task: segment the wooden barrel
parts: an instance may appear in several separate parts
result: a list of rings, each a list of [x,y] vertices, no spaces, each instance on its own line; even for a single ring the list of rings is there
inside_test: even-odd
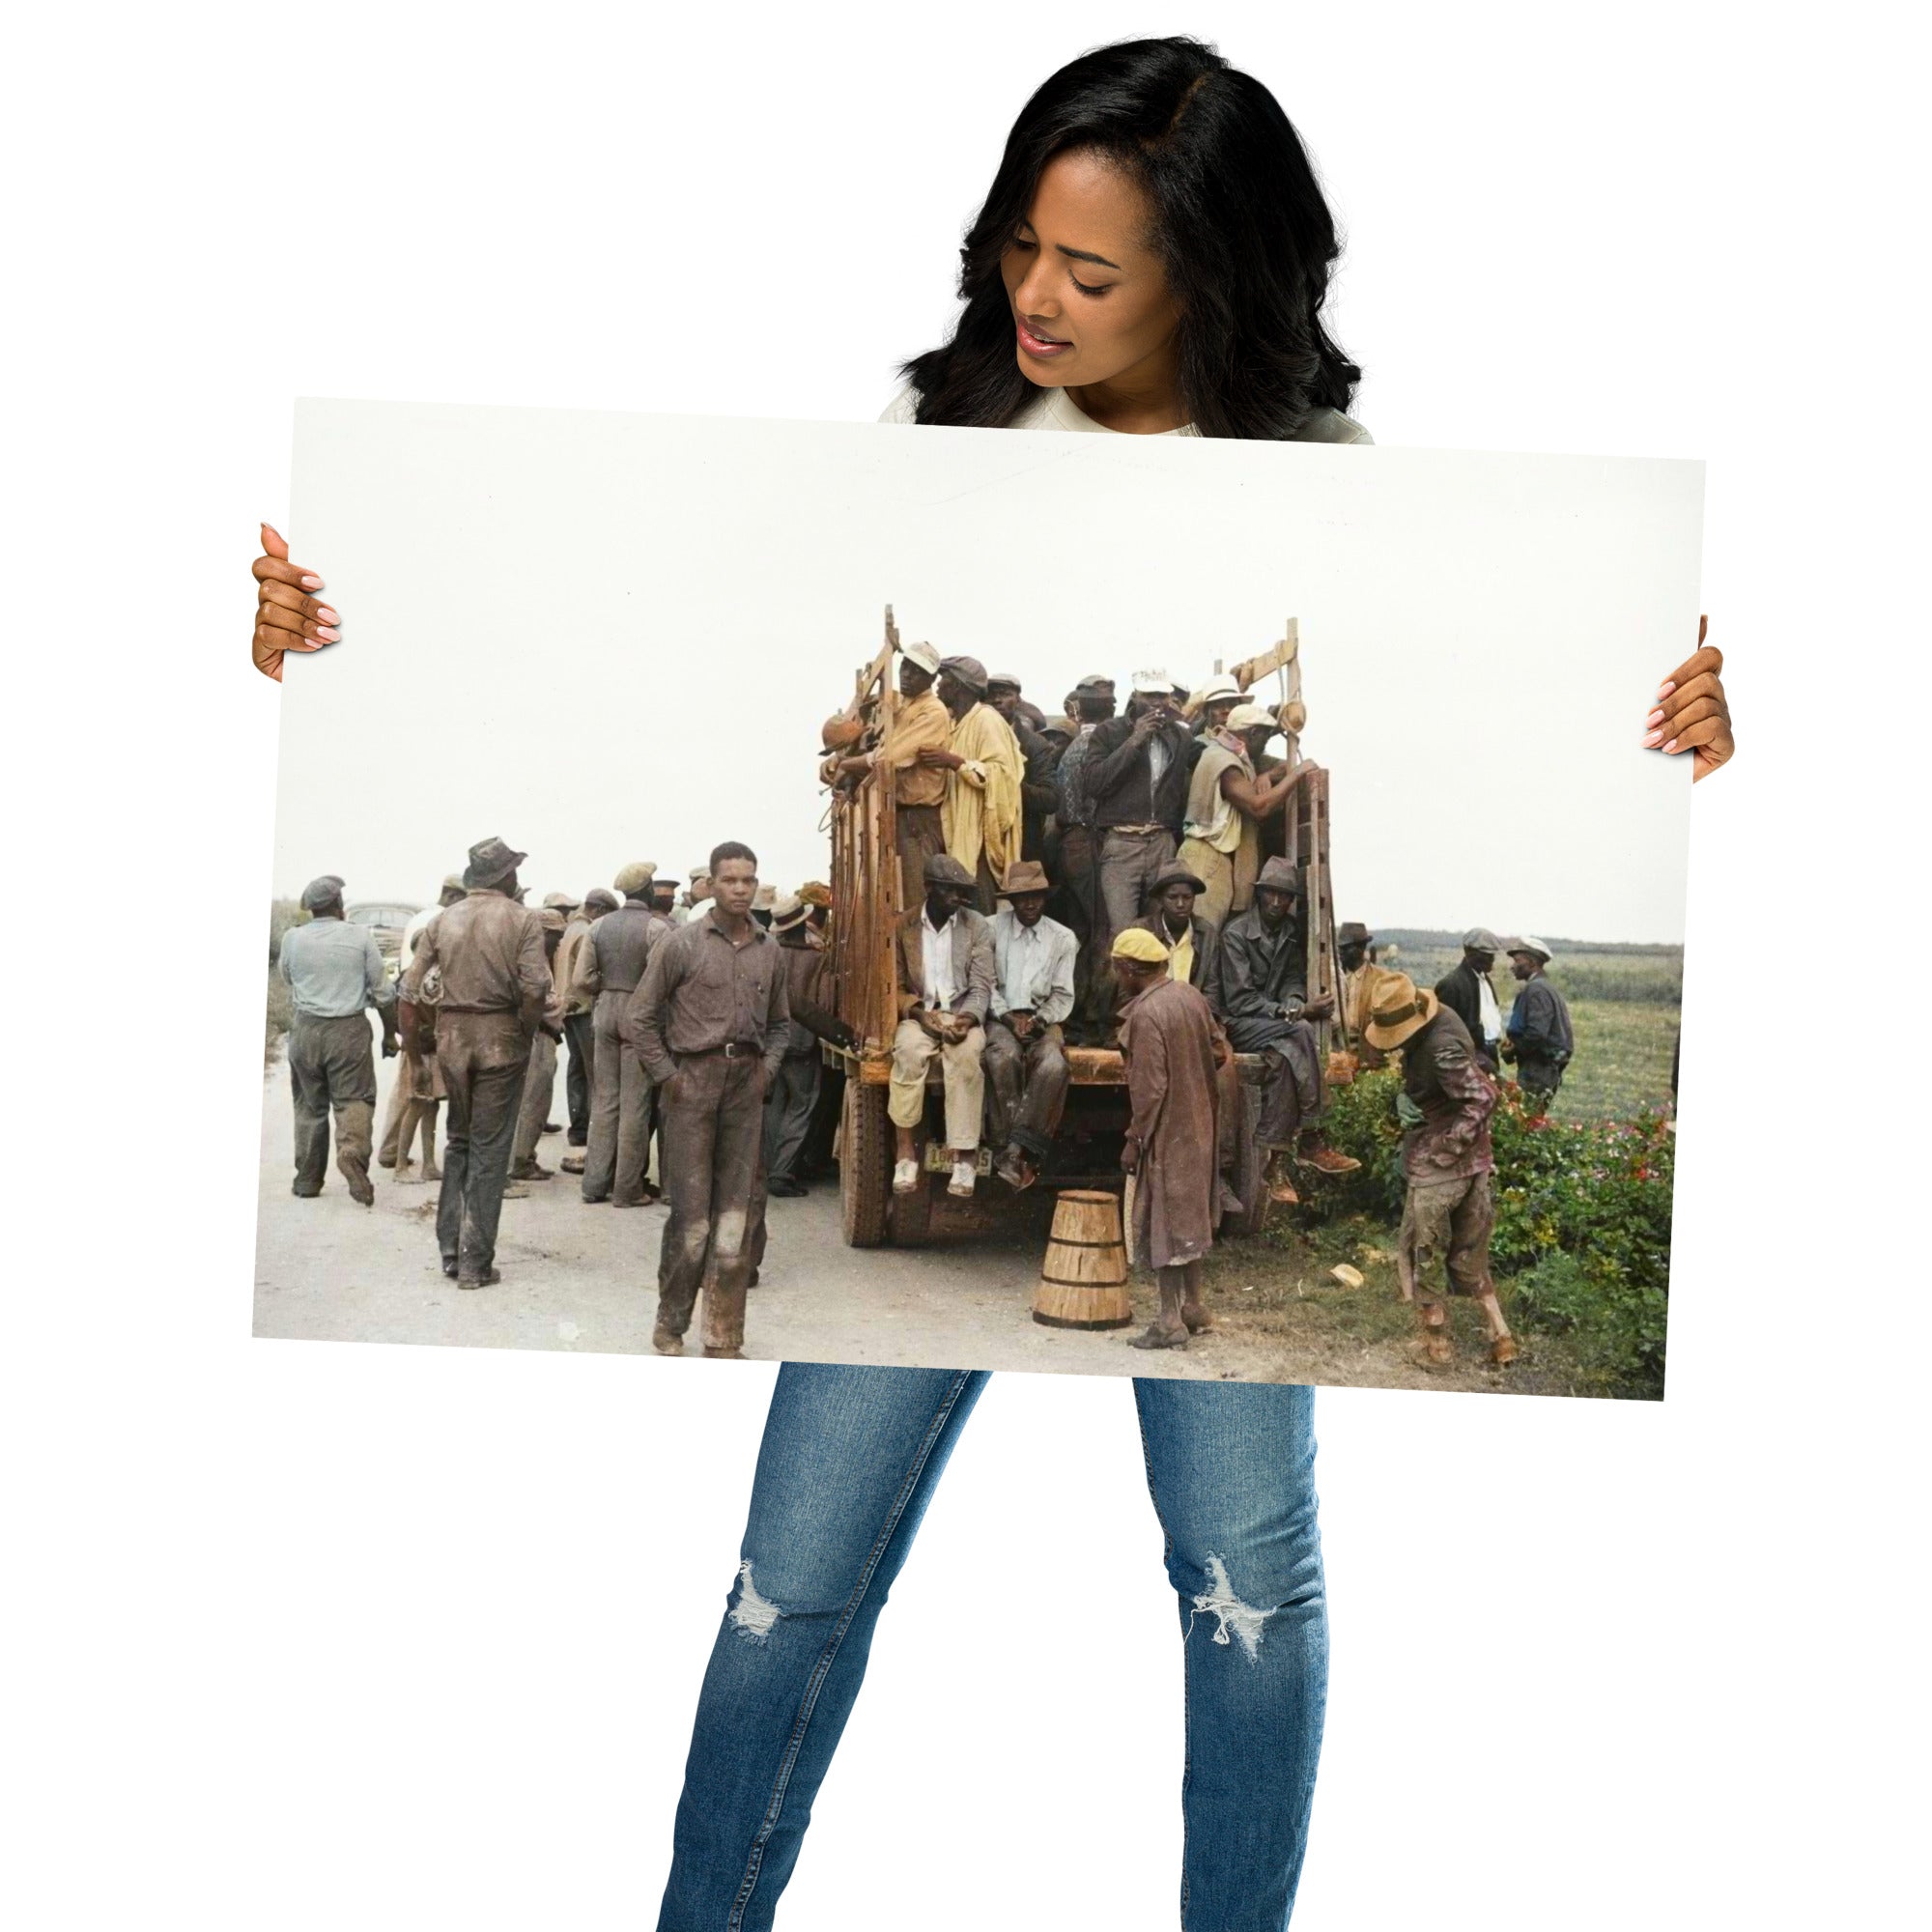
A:
[[[1133,1316],[1127,1284],[1128,1268],[1118,1197],[1107,1191],[1071,1189],[1058,1193],[1050,1239],[1033,1304],[1033,1318],[1041,1324],[1077,1329],[1107,1329],[1131,1325]]]

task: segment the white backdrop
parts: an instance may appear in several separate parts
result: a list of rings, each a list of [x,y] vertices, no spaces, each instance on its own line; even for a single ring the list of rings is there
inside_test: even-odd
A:
[[[277,697],[244,667],[255,520],[285,515],[291,398],[303,393],[868,421],[947,315],[954,243],[1025,88],[1080,46],[1137,28],[1200,30],[1275,88],[1310,140],[1350,237],[1334,327],[1369,372],[1357,409],[1383,443],[1709,458],[1706,583],[1745,749],[1695,799],[1669,1400],[1656,1407],[1323,1391],[1319,1406],[1336,1655],[1330,1730],[1296,1929],[1893,1925],[1916,1906],[1919,1711],[1923,1262],[1914,1243],[1910,989],[1921,859],[1896,838],[1918,815],[1923,407],[1913,86],[1896,8],[1848,4],[1824,20],[1714,4],[1351,10],[1183,4],[1157,19],[1077,1],[1037,18],[895,8],[738,11],[383,5],[43,9],[14,30],[7,116],[10,758],[15,1028],[5,1404],[10,1918],[37,1927],[611,1927],[651,1922],[697,1673],[731,1575],[768,1373],[650,1361],[250,1343],[249,1270]],[[1174,1924],[1180,1700],[1172,1606],[1122,1387],[1009,1377],[981,1405],[903,1579],[783,1915],[787,1929]],[[436,782],[419,720],[391,719],[399,772],[427,798]],[[490,583],[450,573],[449,598],[480,609]]]
[[[1053,705],[1085,672],[1158,666],[1187,685],[1269,647],[1292,611],[1299,623],[1310,752],[1332,771],[1338,911],[1383,926],[1492,927],[1596,940],[1681,941],[1690,772],[1641,749],[1630,706],[1697,623],[1702,473],[1694,463],[1061,435],[309,401],[298,412],[293,543],[323,570],[356,642],[297,667],[283,709],[274,881],[284,896],[326,870],[347,878],[351,897],[429,900],[470,843],[499,833],[531,857],[522,878],[534,891],[606,883],[628,858],[652,858],[674,879],[723,838],[749,839],[781,891],[829,872],[815,723],[843,703],[893,602],[903,633],[1012,671]],[[423,719],[434,781],[400,810],[394,715]],[[474,603],[448,598],[450,574],[490,586]]]

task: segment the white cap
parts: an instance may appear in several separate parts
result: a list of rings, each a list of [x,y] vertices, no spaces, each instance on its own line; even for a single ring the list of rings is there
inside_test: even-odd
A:
[[[1250,701],[1238,704],[1226,721],[1225,728],[1237,733],[1264,725],[1271,729],[1276,728],[1277,722],[1273,714],[1258,703]]]
[[[1553,956],[1548,945],[1531,935],[1524,934],[1508,939],[1503,950],[1509,952],[1530,952],[1547,964]]]
[[[1131,689],[1138,694],[1151,694],[1171,695],[1175,689],[1173,680],[1164,669],[1144,669],[1133,672]]]
[[[920,668],[935,676],[939,669],[941,661],[937,648],[928,641],[919,640],[901,644],[901,655]]]
[[[1233,699],[1239,700],[1243,696],[1239,688],[1224,675],[1217,675],[1210,678],[1190,699],[1191,704],[1203,708],[1211,703]]]

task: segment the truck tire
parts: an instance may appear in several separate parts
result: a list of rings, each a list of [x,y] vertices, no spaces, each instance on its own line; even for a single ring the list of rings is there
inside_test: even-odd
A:
[[[865,1083],[855,1074],[847,1078],[842,1106],[839,1160],[842,1236],[847,1246],[875,1247],[886,1241],[891,1186],[893,1137],[887,1111],[887,1088]]]
[[[934,1184],[938,1178],[925,1172],[923,1163],[928,1138],[922,1130],[916,1144],[921,1166],[920,1184],[914,1192],[906,1195],[890,1194],[888,1212],[888,1234],[892,1244],[901,1247],[919,1247],[926,1244],[930,1231]]]
[[[1226,1237],[1250,1237],[1261,1234],[1266,1224],[1271,1207],[1266,1186],[1266,1161],[1257,1140],[1261,1104],[1259,1090],[1245,1079],[1241,1084],[1242,1113],[1236,1163],[1229,1181],[1241,1203],[1240,1212],[1224,1217],[1220,1233]]]

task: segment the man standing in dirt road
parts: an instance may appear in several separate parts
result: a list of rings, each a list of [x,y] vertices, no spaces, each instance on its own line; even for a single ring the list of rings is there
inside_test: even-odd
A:
[[[566,1089],[568,1109],[567,1147],[558,1166],[563,1173],[582,1175],[588,1139],[594,1074],[593,997],[574,986],[580,952],[588,942],[591,925],[606,913],[616,909],[618,901],[613,893],[600,887],[588,892],[570,919],[553,963],[554,981],[563,1003],[565,1038],[569,1061]]]
[[[574,989],[594,998],[593,1093],[590,1128],[581,1192],[585,1204],[609,1203],[619,1208],[640,1207],[657,1198],[646,1179],[653,1098],[650,1084],[635,1053],[624,1016],[643,978],[652,947],[675,929],[651,909],[654,864],[635,861],[618,871],[612,885],[625,895],[623,904],[597,921],[578,956]]]
[[[752,1263],[751,1225],[760,1167],[764,1094],[780,1068],[789,1037],[789,1011],[777,941],[749,917],[758,887],[755,856],[748,846],[729,840],[711,853],[712,910],[652,945],[647,971],[626,1011],[636,1054],[656,1086],[662,1114],[665,1190],[670,1211],[664,1236],[653,1344],[660,1353],[681,1354],[700,1285],[705,1288],[703,1345],[706,1357],[742,1356],[746,1292]]]
[[[414,1097],[406,1089],[408,1083],[400,1079],[394,1084],[384,1116],[377,1154],[378,1164],[384,1168],[408,1168],[409,1136],[402,1132],[405,1115],[414,1112]],[[419,911],[409,920],[400,938],[398,980],[412,957],[417,935],[440,911],[465,896],[460,875],[453,874],[444,876],[437,905]]]
[[[466,1290],[485,1287],[501,1279],[495,1264],[496,1242],[525,1069],[553,987],[539,917],[518,903],[518,867],[526,856],[495,837],[472,846],[464,877],[466,895],[425,927],[401,988],[406,1024],[413,1026],[416,994],[433,967],[440,971],[441,996],[436,1018],[437,1052],[450,1113],[436,1227],[444,1272]]]
[[[384,1057],[397,1052],[394,997],[376,940],[365,928],[345,922],[342,878],[327,874],[306,886],[300,899],[311,920],[285,932],[279,948],[278,971],[293,992],[295,1013],[287,1047],[295,1119],[296,1174],[292,1192],[306,1199],[321,1193],[328,1155],[330,1112],[334,1115],[337,1165],[355,1202],[373,1206],[374,1192],[368,1174],[377,1084],[365,1009],[373,1005],[382,1016]]]
[[[1415,1301],[1428,1367],[1442,1368],[1454,1360],[1446,1304],[1431,1278],[1439,1260],[1450,1286],[1478,1299],[1489,1326],[1491,1360],[1499,1365],[1515,1360],[1517,1350],[1499,1305],[1488,1262],[1494,1218],[1491,1120],[1497,1094],[1463,1021],[1434,993],[1418,990],[1405,974],[1389,973],[1378,993],[1364,1037],[1380,1054],[1403,1053],[1404,1094],[1420,1123],[1407,1127],[1402,1144],[1406,1194],[1398,1245],[1398,1271],[1404,1299]]]

